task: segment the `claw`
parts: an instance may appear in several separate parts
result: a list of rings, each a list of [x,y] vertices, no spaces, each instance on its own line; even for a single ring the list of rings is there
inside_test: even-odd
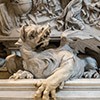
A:
[[[52,90],[51,93],[52,100],[56,100],[56,90]]]
[[[32,79],[33,77],[33,75],[29,72],[20,70],[18,71],[12,75],[9,79],[15,79],[15,80],[19,79],[23,79],[27,78],[28,79]]]
[[[95,73],[93,77],[95,78],[99,78],[100,76],[98,72],[96,73]]]
[[[95,70],[91,70],[83,73],[85,74],[83,76],[86,78],[99,78],[100,77],[99,73]]]
[[[45,80],[41,80],[34,84],[36,87],[38,85],[39,86],[37,91],[36,92],[34,96],[34,100],[51,100],[52,97],[52,100],[56,100],[56,89],[55,91],[56,87],[53,87],[55,86],[50,83],[52,81]],[[51,98],[50,96],[51,93]]]

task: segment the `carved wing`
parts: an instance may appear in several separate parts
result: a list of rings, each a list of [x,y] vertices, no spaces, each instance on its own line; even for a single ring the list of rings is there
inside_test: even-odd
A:
[[[89,39],[80,40],[82,39],[76,39],[78,40],[72,43],[70,43],[70,45],[76,52],[80,52],[79,51],[83,53],[85,53],[85,49],[88,48],[98,53],[100,53],[100,41],[94,38],[91,38]]]
[[[83,53],[85,53],[85,49],[88,48],[100,54],[100,31],[96,29],[92,28],[88,29],[90,30],[79,31],[81,30],[72,31],[70,30],[68,31],[63,33],[62,37],[66,37],[67,41],[68,40],[70,47],[72,47],[78,54],[79,51]]]

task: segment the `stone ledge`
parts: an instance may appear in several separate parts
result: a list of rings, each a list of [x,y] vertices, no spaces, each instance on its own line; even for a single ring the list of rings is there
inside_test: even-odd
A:
[[[100,100],[100,79],[76,79],[78,80],[68,81],[66,82],[64,87],[65,88],[57,92],[56,97],[57,95],[57,100]],[[1,80],[0,83],[0,100],[33,100],[32,98],[34,93],[36,90],[36,89],[33,85],[34,82],[39,80],[29,80],[31,79],[23,80],[25,79],[21,80],[15,80],[17,81],[6,79],[8,80]]]

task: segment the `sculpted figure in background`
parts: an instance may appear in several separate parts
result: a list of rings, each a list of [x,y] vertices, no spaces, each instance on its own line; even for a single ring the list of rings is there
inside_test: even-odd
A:
[[[5,4],[3,3],[1,3],[0,6],[0,27],[1,25],[0,30],[0,35],[7,35],[5,36],[10,35],[10,31],[13,27],[13,22],[12,24],[11,18],[8,12]]]
[[[56,31],[58,29],[55,29],[56,25],[56,20],[57,16],[59,16],[62,10],[61,5],[59,0],[10,0],[5,3],[1,3],[0,6],[0,24],[2,27],[2,29],[0,29],[2,34],[0,35],[8,35],[13,34],[12,30],[14,29],[17,29],[23,25],[29,25],[33,23],[34,24],[40,24],[40,25],[45,23],[49,23],[51,24],[52,22],[52,32],[53,30],[59,33],[60,32]],[[16,31],[18,30],[14,30]],[[17,35],[17,32],[16,33]]]
[[[82,7],[82,1],[84,0],[71,0],[67,6],[66,4],[66,8],[65,8],[63,13],[61,17],[65,17],[64,22],[65,20],[64,25],[65,23],[64,27],[65,29],[69,28],[69,24],[71,24],[70,27],[76,25],[77,28],[78,26],[78,29],[84,29],[84,25],[82,21],[82,19],[80,19],[80,14]]]
[[[80,15],[82,8],[82,4],[83,0],[71,0],[67,6],[66,4],[66,8],[65,8],[63,13],[61,17],[58,19],[63,19],[61,18],[65,17],[64,22],[64,29],[68,29],[69,27],[73,27],[74,26],[75,27],[76,25],[76,28],[82,30],[80,29],[84,29],[84,23],[83,23],[81,18]]]
[[[57,27],[57,19],[60,14],[61,14],[62,10],[60,2],[60,0],[33,0],[33,8],[31,13],[32,14],[28,16],[32,19],[33,23],[37,24],[42,25],[49,23],[51,26],[51,34],[52,36],[56,34],[54,33],[58,34],[61,34],[61,32],[57,30],[56,25]]]
[[[100,1],[98,0],[71,0],[67,6],[66,4],[66,7],[61,17],[59,19],[58,17],[62,12],[62,10],[61,5],[59,0],[9,0],[7,3],[7,4],[0,4],[2,6],[0,7],[1,13],[1,20],[0,22],[2,27],[1,31],[3,35],[10,35],[11,32],[13,35],[14,32],[12,32],[11,31],[12,29],[17,27],[17,28],[23,25],[30,25],[31,23],[36,24],[42,25],[45,23],[51,23],[49,24],[53,27],[52,28],[51,32],[52,36],[56,34],[57,35],[61,34],[62,32],[63,31],[70,28],[75,29],[83,30],[83,29],[87,28],[85,24],[89,24],[91,26],[97,26],[95,27],[99,29],[100,25],[99,26],[100,22]],[[64,30],[61,30],[62,26],[64,26]],[[90,28],[89,32],[91,30]],[[11,6],[12,8],[9,7]],[[5,6],[7,5],[7,7]],[[58,28],[57,26],[58,24]],[[60,19],[62,20],[59,20]]]
[[[40,79],[40,81],[36,83],[33,84],[38,87],[38,88],[34,96],[35,100],[48,100],[50,99],[49,94],[51,94],[51,98],[52,98],[55,100],[56,100],[56,95],[55,97],[56,90],[58,87],[62,87],[62,83],[68,80],[74,79],[77,78],[81,78],[84,74],[84,70],[94,71],[93,72],[91,76],[95,77],[99,77],[99,75],[96,71],[97,67],[96,62],[94,59],[89,57],[85,59],[80,59],[70,51],[71,50],[66,49],[66,45],[63,46],[56,49],[49,49],[39,52],[36,51],[36,48],[39,47],[43,47],[47,45],[48,45],[49,41],[50,33],[50,26],[48,25],[41,26],[39,25],[32,25],[28,26],[23,26],[21,30],[21,34],[20,38],[16,44],[17,45],[21,48],[20,49],[21,55],[23,59],[23,69],[25,70],[20,70],[10,77],[11,78],[16,79],[29,78],[33,78]],[[88,75],[87,72],[86,74]],[[45,80],[42,80],[43,79]]]
[[[61,14],[63,15],[58,18],[60,19],[64,19],[64,28],[66,29],[70,27],[73,27],[73,25],[75,29],[78,29],[83,30],[85,27],[85,23],[89,23],[88,24],[93,26],[94,25],[99,26],[100,18],[100,13],[99,15],[100,11],[100,1],[98,0],[71,0],[67,6],[66,4],[66,8],[65,8],[63,13]]]
[[[59,29],[63,29],[64,31],[61,35],[67,39],[69,43],[69,46],[74,49],[77,53],[81,53],[79,52],[86,54],[86,51],[87,53],[87,55],[94,57],[98,62],[98,65],[100,65],[100,56],[99,58],[100,54],[100,47],[99,49],[100,43],[100,0],[71,0],[64,10],[64,11],[60,17],[58,19],[58,23]],[[59,22],[61,23],[63,24],[59,24]],[[87,49],[89,49],[88,52],[87,51]],[[99,55],[98,57],[96,56]]]
[[[90,24],[90,26],[95,26],[96,28],[100,29],[100,1],[99,0],[88,0],[88,1],[84,0],[84,8],[83,9],[85,10],[83,11],[83,19],[84,19],[85,23]],[[84,9],[85,8],[85,9]]]

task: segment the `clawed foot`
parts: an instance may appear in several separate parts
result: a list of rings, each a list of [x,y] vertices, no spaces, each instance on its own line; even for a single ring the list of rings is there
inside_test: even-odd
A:
[[[100,77],[99,73],[95,70],[89,70],[91,71],[84,72],[84,73],[83,77],[88,78],[99,78]]]
[[[51,82],[53,81],[41,80],[38,82],[33,84],[37,87],[38,87],[38,89],[35,94],[34,96],[34,100],[56,100],[56,85]]]
[[[14,80],[19,79],[33,79],[33,75],[29,72],[27,71],[18,70],[17,72],[12,75],[9,79],[16,79]]]

